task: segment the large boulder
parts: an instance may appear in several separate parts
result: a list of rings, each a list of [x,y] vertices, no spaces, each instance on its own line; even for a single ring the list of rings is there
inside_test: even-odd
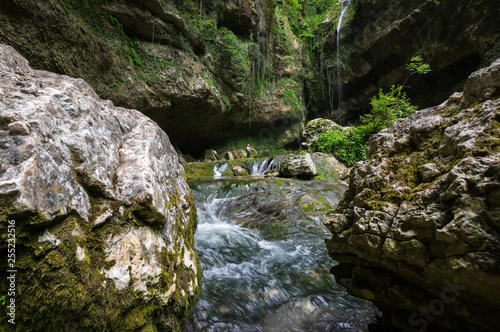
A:
[[[308,122],[305,126],[302,135],[302,146],[306,148],[311,147],[314,142],[324,133],[335,130],[341,132],[345,130],[344,128],[333,121],[329,119],[318,118]]]
[[[341,174],[343,174],[347,169],[345,165],[337,160],[333,155],[323,153],[317,152],[311,154],[312,159],[319,174],[318,178],[329,181],[333,181],[335,182],[339,180]]]
[[[152,121],[137,111],[116,107],[109,101],[101,100],[85,81],[30,68],[27,61],[8,46],[0,45],[0,216],[2,231],[0,247],[5,258],[14,248],[11,244],[15,240],[15,260],[1,260],[1,279],[15,275],[14,293],[7,292],[7,282],[0,283],[0,294],[7,294],[8,303],[15,301],[15,323],[18,330],[29,331],[52,330],[177,330],[200,289],[201,271],[193,237],[197,224],[196,209],[177,155],[166,134]],[[0,328],[7,330],[7,319],[1,319]],[[3,317],[12,311],[2,306]]]
[[[307,154],[293,155],[289,157],[281,164],[280,169],[280,176],[285,177],[294,177],[302,179],[310,179],[318,175],[316,167],[309,153],[305,153]]]
[[[372,301],[383,311],[382,321],[387,325],[406,331],[493,331],[498,329],[497,314],[500,310],[500,209],[498,205],[500,199],[500,59],[492,65],[470,76],[463,93],[453,95],[442,105],[418,111],[408,118],[399,120],[391,127],[371,137],[368,148],[369,160],[357,163],[351,171],[349,188],[335,213],[329,215],[326,222],[333,235],[327,242],[329,254],[340,263],[331,269],[337,280],[355,295]]]

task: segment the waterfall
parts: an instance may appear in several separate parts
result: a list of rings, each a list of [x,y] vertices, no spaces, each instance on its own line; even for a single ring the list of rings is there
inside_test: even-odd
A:
[[[218,164],[214,165],[214,169],[213,170],[214,174],[214,178],[216,178],[221,177],[224,172],[228,169],[228,163],[220,163],[222,164]]]
[[[262,161],[259,161],[253,162],[245,167],[248,171],[250,175],[265,175],[266,172],[273,170],[279,169],[281,165],[281,160],[278,158],[267,158]]]
[[[338,106],[339,114],[338,123],[341,124],[341,114],[343,98],[342,89],[341,75],[340,46],[340,32],[342,27],[342,23],[343,17],[347,9],[351,2],[351,0],[343,0],[340,9],[341,13],[338,20],[337,31],[337,67],[338,89]]]

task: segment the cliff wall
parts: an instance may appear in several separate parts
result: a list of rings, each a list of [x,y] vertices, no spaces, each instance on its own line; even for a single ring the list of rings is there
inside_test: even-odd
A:
[[[411,0],[407,1],[387,0],[352,0],[353,13],[345,16],[347,22],[341,31],[340,48],[340,66],[344,100],[342,110],[338,111],[338,98],[335,88],[331,97],[335,122],[340,116],[344,124],[356,121],[359,115],[368,111],[370,99],[382,88],[386,93],[392,84],[403,84],[409,73],[405,68],[412,56],[421,55],[425,62],[429,63],[432,70],[428,75],[414,75],[407,81],[405,90],[413,103],[423,108],[439,104],[455,91],[461,91],[468,76],[477,69],[487,66],[500,55],[500,8],[495,0],[472,1],[468,0]],[[332,76],[331,84],[337,85],[337,41],[335,32],[338,13],[329,23],[325,22],[324,30],[329,32],[320,51],[325,59],[321,76]],[[310,111],[318,115],[330,115],[328,103],[312,88],[307,88],[311,92],[310,99],[315,108]]]
[[[84,79],[104,98],[112,100],[116,105],[139,110],[158,123],[182,152],[201,157],[206,147],[213,143],[253,136],[258,139],[259,130],[271,127],[271,139],[277,139],[285,129],[302,122],[301,81],[297,79],[300,67],[298,46],[286,36],[284,30],[288,23],[274,9],[269,1],[175,1],[153,0],[144,1],[98,0],[75,1],[71,0],[25,1],[5,0],[0,9],[0,41],[13,47],[29,60],[33,67]]]
[[[349,188],[335,213],[329,215],[326,222],[334,237],[326,242],[331,257],[341,263],[331,269],[337,280],[356,296],[372,301],[383,312],[382,320],[386,326],[407,331],[497,331],[496,313],[500,310],[500,295],[498,287],[500,280],[500,211],[498,205],[500,195],[500,59],[490,66],[474,73],[468,79],[463,93],[455,93],[441,105],[421,110],[371,137],[368,148],[369,160],[357,163],[351,171]]]

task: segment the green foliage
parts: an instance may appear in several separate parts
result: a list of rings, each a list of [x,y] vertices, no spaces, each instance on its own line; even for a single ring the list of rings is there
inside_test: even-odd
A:
[[[221,59],[221,61],[225,62],[242,74],[249,68],[250,64],[248,50],[246,44],[238,39],[234,33],[223,26],[222,28],[218,29],[218,36],[220,39],[219,48]]]
[[[212,19],[208,19],[206,20],[201,20],[197,23],[199,23],[199,27],[200,33],[202,37],[205,41],[209,41],[209,42],[214,40],[217,34],[217,28],[216,21]]]
[[[367,158],[366,151],[366,145],[370,136],[374,131],[373,127],[369,125],[364,126],[354,127],[346,131],[333,130],[322,134],[319,139],[315,141],[312,147],[312,151],[319,151],[334,154],[337,159],[348,166],[351,166],[359,160],[364,160]]]
[[[129,49],[123,49],[122,52],[124,56],[131,60],[137,65],[141,65],[143,64],[136,52],[135,45],[132,39],[125,33],[123,29],[123,25],[120,23],[118,19],[111,15],[112,14],[107,11],[103,11],[111,23],[117,30],[120,34],[126,40],[129,45]]]
[[[380,89],[378,96],[373,97],[370,103],[372,107],[372,112],[362,117],[361,116],[362,123],[370,125],[377,131],[390,127],[397,119],[409,116],[417,109],[417,106],[411,104],[405,93],[402,90],[404,86],[404,82],[403,85],[392,85],[390,92],[386,94]],[[430,64],[424,63],[420,55],[411,58],[410,63],[405,67],[410,71],[410,75],[406,78],[405,83],[411,75],[416,73],[423,74],[430,72]]]
[[[287,105],[292,111],[298,115],[302,115],[302,104],[299,98],[298,83],[291,79],[285,79],[280,81],[280,85],[283,84],[283,88],[284,100]]]
[[[59,0],[63,7],[82,19],[93,33],[99,37],[104,39],[107,43],[118,49],[118,52],[138,66],[142,65],[143,63],[136,51],[136,47],[133,41],[125,32],[121,23],[117,18],[113,16],[109,10],[102,6],[108,2],[108,0],[94,0],[86,1],[64,0]]]
[[[366,147],[369,137],[373,134],[383,129],[390,127],[397,119],[409,116],[417,109],[417,106],[411,104],[405,93],[402,91],[403,85],[392,85],[389,93],[384,93],[380,90],[378,96],[374,96],[370,102],[372,109],[370,113],[360,118],[364,126],[351,128],[347,133],[336,130],[325,133],[313,144],[312,149],[315,151],[320,151],[334,154],[338,160],[350,166],[356,162],[367,158],[366,151]],[[429,72],[430,68],[428,64],[424,63],[420,56],[412,57],[410,64],[406,68],[411,71],[410,76],[415,73],[425,74]]]
[[[288,19],[294,35],[301,41],[314,37],[320,25],[325,19],[327,15],[338,1],[324,0],[288,0],[283,3],[284,12]]]
[[[414,73],[422,74],[426,74],[431,71],[430,66],[429,64],[423,62],[423,60],[419,54],[418,56],[416,56],[412,57],[410,62],[406,67],[406,69],[410,71],[412,73],[410,75]]]
[[[370,125],[377,131],[390,127],[397,119],[411,115],[417,108],[417,106],[412,105],[406,95],[402,90],[403,86],[398,86],[392,85],[390,92],[386,94],[380,89],[378,96],[373,97],[370,103],[372,107],[372,112],[360,118],[364,124]]]

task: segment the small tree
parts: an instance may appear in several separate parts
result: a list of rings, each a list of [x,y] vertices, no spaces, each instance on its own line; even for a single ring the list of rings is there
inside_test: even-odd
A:
[[[392,85],[390,92],[386,94],[380,89],[378,96],[374,96],[371,101],[372,111],[368,114],[361,117],[361,120],[364,124],[372,126],[375,132],[390,127],[397,119],[411,115],[417,108],[417,106],[411,104],[405,93],[402,90],[410,76],[417,73],[420,74],[425,74],[431,71],[429,64],[423,62],[421,56],[414,56],[406,67],[410,72],[402,85]]]
[[[403,90],[404,85],[410,76],[416,73],[425,74],[429,72],[430,68],[428,64],[424,63],[420,56],[417,56],[412,58],[410,63],[405,67],[411,72],[402,85],[392,85],[389,93],[386,94],[380,89],[378,96],[374,96],[371,101],[372,111],[368,114],[361,117],[364,126],[353,127],[346,131],[332,131],[324,133],[315,141],[311,147],[312,151],[320,151],[334,154],[338,160],[344,163],[348,166],[351,166],[360,160],[366,159],[367,155],[365,150],[369,137],[373,134],[383,129],[390,127],[397,119],[408,116],[416,110],[417,106],[411,104]]]

